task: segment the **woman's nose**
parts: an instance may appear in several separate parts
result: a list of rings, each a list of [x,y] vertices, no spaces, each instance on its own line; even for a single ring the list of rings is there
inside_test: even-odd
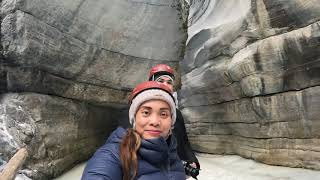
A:
[[[150,118],[150,125],[156,126],[160,125],[160,117],[157,115],[152,115]]]

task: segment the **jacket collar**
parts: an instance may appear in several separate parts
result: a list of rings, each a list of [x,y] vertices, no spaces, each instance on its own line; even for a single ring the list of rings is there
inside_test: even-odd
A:
[[[166,140],[162,137],[150,139],[142,139],[140,148],[138,152],[140,158],[145,160],[152,164],[158,164],[168,159],[175,159],[176,157],[176,147],[177,145],[176,140],[171,134]],[[121,143],[122,137],[125,136],[126,132],[125,128],[119,127],[110,135],[107,141],[107,142],[116,143]]]
[[[162,137],[150,139],[142,139],[141,145],[139,150],[139,154],[142,159],[144,159],[152,164],[158,164],[162,162],[167,160],[169,156],[169,159],[173,159],[175,157],[171,157],[176,154],[176,141],[175,139],[171,134],[166,141],[163,137]]]

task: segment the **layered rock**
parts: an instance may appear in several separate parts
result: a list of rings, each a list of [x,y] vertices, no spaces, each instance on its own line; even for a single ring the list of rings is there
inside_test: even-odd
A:
[[[87,103],[120,107],[127,103],[127,99],[128,91],[125,89],[121,90],[106,86],[96,85],[88,83],[79,82],[64,78],[58,75],[51,74],[47,72],[30,67],[26,67],[2,65],[0,68],[1,79],[4,80],[2,85],[0,91],[5,92],[9,91],[12,92],[36,92],[42,94],[47,94],[73,99],[79,100],[83,101]]]
[[[319,169],[319,152],[320,148],[319,131],[320,126],[318,109],[320,108],[320,86],[299,91],[293,92],[287,92],[263,97],[245,98],[239,100],[224,103],[198,107],[187,107],[182,110],[183,114],[187,116],[189,121],[190,139],[193,143],[195,149],[202,152],[206,152],[224,154],[237,154],[260,161],[267,163],[287,166],[300,167]]]
[[[193,13],[189,22],[189,37],[185,57],[181,64],[182,68],[182,87],[180,93],[180,104],[183,109],[182,111],[187,121],[190,138],[194,148],[202,152],[224,154],[237,154],[271,164],[305,168],[320,169],[319,128],[319,106],[320,64],[319,60],[320,54],[320,28],[320,8],[315,0],[303,1],[296,0],[275,2],[267,0],[241,1],[218,1],[195,1],[191,7]]]
[[[0,129],[1,159],[7,161],[17,149],[26,145],[31,155],[24,167],[28,176],[37,179],[46,179],[57,176],[77,163],[89,157],[118,123],[121,110],[127,103],[127,97],[132,87],[147,79],[147,73],[152,66],[158,63],[165,63],[171,65],[179,72],[178,64],[183,55],[187,35],[186,28],[187,6],[184,1],[174,0],[147,1],[143,0],[130,1],[118,0],[107,1],[65,0],[44,1],[38,0],[3,0],[1,4],[1,46],[0,69],[0,90],[1,96],[0,111],[0,122],[4,128]]]
[[[58,175],[70,167],[76,162],[80,162],[87,159],[109,133],[113,129],[117,126],[117,117],[116,110],[112,108],[101,107],[89,105],[84,103],[53,96],[36,94],[37,93],[7,93],[1,96],[0,106],[1,122],[1,143],[4,148],[1,148],[0,153],[6,158],[11,157],[19,147],[27,146],[32,155],[24,166],[28,169],[29,175],[36,179],[45,177],[49,178]]]

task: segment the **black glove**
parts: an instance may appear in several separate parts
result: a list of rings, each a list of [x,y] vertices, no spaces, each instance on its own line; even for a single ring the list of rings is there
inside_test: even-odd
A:
[[[197,177],[199,174],[200,168],[200,164],[198,163],[196,163],[197,168],[194,167],[189,164],[193,164],[192,163],[186,162],[183,161],[183,163],[185,170],[186,175],[193,177],[195,179],[197,179]]]

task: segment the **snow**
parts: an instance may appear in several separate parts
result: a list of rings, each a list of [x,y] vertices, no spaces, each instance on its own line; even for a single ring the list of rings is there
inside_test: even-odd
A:
[[[198,154],[198,158],[201,163],[201,169],[200,174],[198,179],[201,180],[307,180],[320,179],[320,171],[311,170],[299,168],[293,168],[277,166],[273,166],[260,163],[234,155],[229,155],[225,156],[219,155],[214,155]]]
[[[199,160],[201,165],[200,175],[198,176],[198,180],[313,180],[320,179],[320,171],[311,170],[299,168],[293,168],[277,166],[273,166],[260,163],[256,162],[252,160],[246,159],[236,155],[220,155],[200,154],[196,154]],[[84,168],[86,163],[83,163],[78,165],[55,180],[69,180],[80,179]],[[187,179],[192,180],[192,178]]]

